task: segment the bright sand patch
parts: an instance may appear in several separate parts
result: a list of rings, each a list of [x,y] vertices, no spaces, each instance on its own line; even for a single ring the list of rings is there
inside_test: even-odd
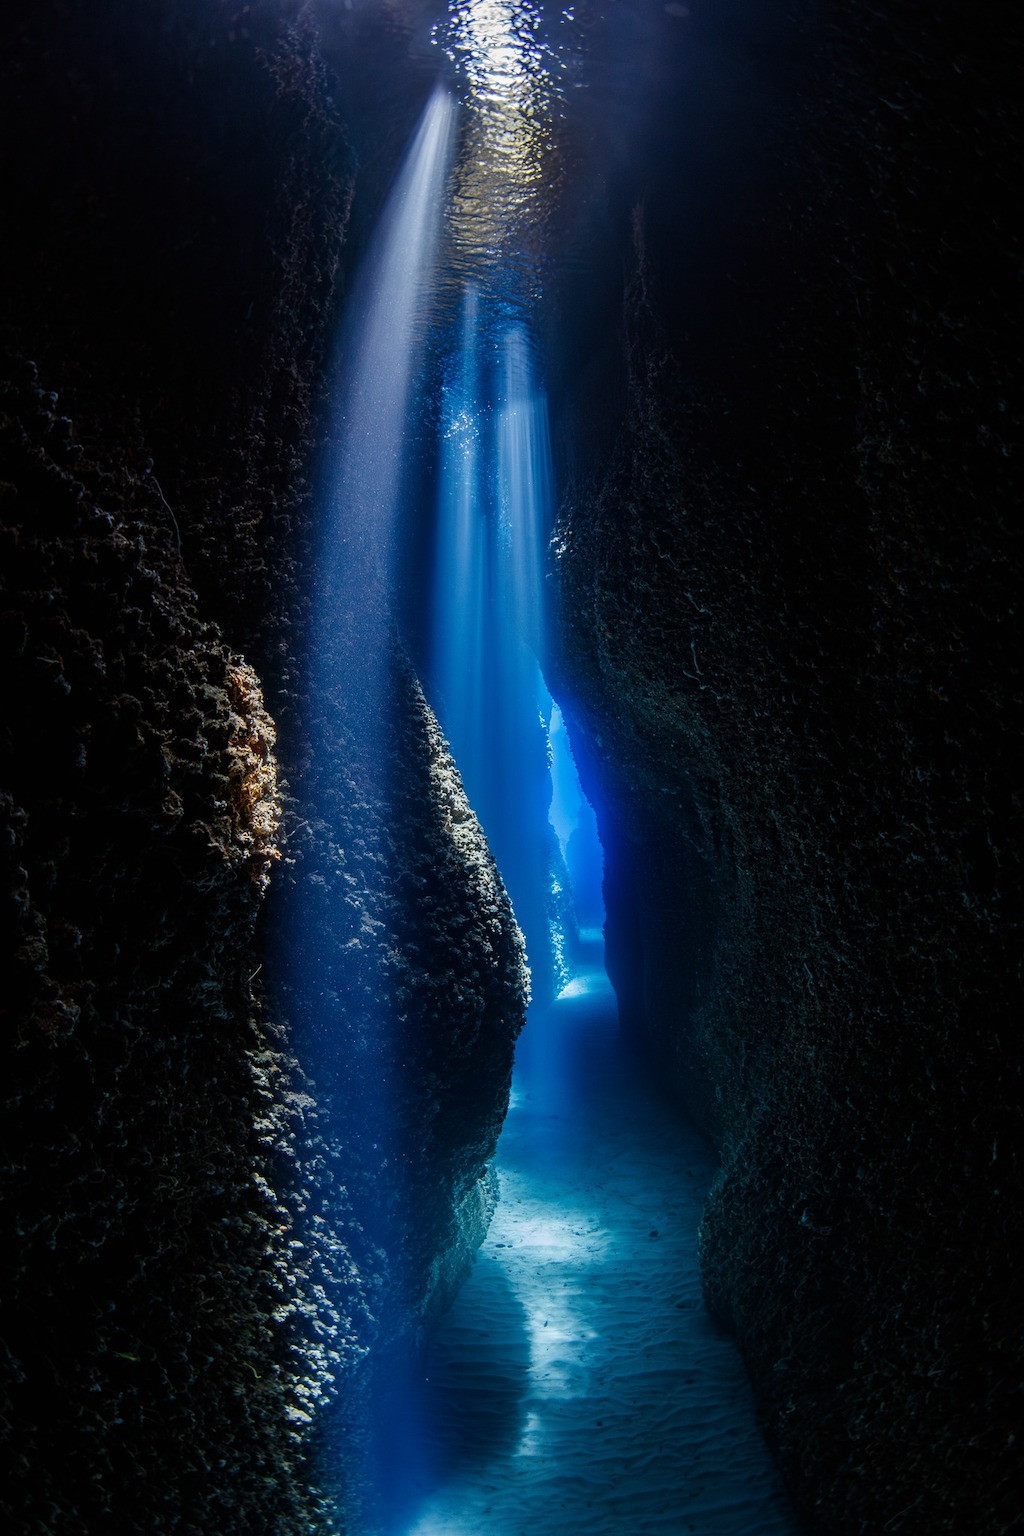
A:
[[[430,1348],[425,1455],[431,1488],[401,1528],[410,1536],[791,1536],[798,1530],[755,1422],[750,1390],[734,1345],[716,1330],[701,1305],[695,1231],[715,1163],[707,1148],[657,1097],[621,1048],[612,993],[602,972],[578,982],[546,1015],[532,1020],[520,1045],[512,1104],[497,1156],[502,1199],[472,1274]]]

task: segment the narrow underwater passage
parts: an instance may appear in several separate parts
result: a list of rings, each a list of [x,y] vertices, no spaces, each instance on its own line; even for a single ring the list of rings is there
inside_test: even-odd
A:
[[[454,218],[444,197],[455,141],[454,105],[442,88],[429,102],[356,288],[342,371],[334,495],[326,520],[316,633],[325,760],[338,759],[342,722],[359,725],[360,770],[387,779],[391,627],[401,628],[397,548],[429,501],[427,476],[413,473],[411,443],[429,330],[442,384],[436,401],[435,559],[430,586],[428,690],[518,916],[541,999],[520,1042],[511,1106],[496,1160],[501,1196],[487,1240],[463,1291],[433,1341],[424,1381],[408,1355],[376,1363],[380,1383],[364,1466],[373,1521],[385,1523],[390,1536],[565,1536],[574,1529],[609,1536],[787,1536],[795,1530],[757,1423],[741,1360],[703,1311],[695,1244],[700,1213],[717,1165],[710,1151],[657,1098],[620,1038],[614,999],[601,963],[601,855],[592,811],[581,796],[561,714],[544,686],[544,553],[553,522],[555,491],[542,354],[531,315],[474,280],[460,282],[457,324],[430,309],[437,249]],[[398,1008],[386,993],[372,1006],[344,1108],[353,1145],[362,1136],[367,1209],[358,1214],[371,1240],[389,1244],[388,1207],[399,1204],[403,1146],[395,1121],[406,1056]],[[380,833],[366,857],[370,893],[384,912],[389,892],[371,884],[384,877],[389,781],[366,797],[364,836]],[[331,984],[332,996],[348,997],[365,979],[356,964]],[[577,922],[560,919],[570,882],[575,889]],[[589,954],[579,952],[577,927],[588,931]],[[362,931],[353,946],[374,954]]]
[[[702,1139],[678,1120],[621,1040],[613,994],[595,955],[594,966],[528,1027],[520,1042],[510,1111],[497,1156],[501,1200],[473,1272],[433,1340],[425,1363],[428,1439],[422,1464],[433,1472],[401,1536],[648,1536],[792,1536],[799,1530],[756,1422],[752,1395],[736,1349],[702,1308],[695,1231],[717,1161]]]
[[[422,1381],[408,1380],[401,1427],[392,1426],[401,1466],[389,1475],[388,1536],[687,1536],[790,1536],[797,1529],[757,1423],[750,1388],[736,1348],[702,1307],[696,1229],[718,1163],[707,1145],[662,1102],[620,1035],[615,1001],[602,961],[601,853],[593,810],[582,795],[562,713],[544,685],[544,551],[552,529],[555,492],[542,357],[527,316],[510,323],[494,293],[468,281],[448,343],[440,400],[430,669],[433,701],[523,928],[540,998],[518,1046],[511,1105],[497,1154],[500,1201],[474,1269],[430,1344]]]

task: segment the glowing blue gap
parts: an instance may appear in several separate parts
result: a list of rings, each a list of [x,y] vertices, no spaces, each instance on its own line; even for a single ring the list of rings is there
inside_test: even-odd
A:
[[[470,286],[464,293],[460,332],[447,363],[441,402],[431,670],[434,702],[471,802],[483,826],[524,933],[534,975],[547,975],[555,964],[547,885],[555,844],[547,818],[545,712],[548,702],[538,660],[543,633],[541,556],[551,519],[552,478],[545,398],[537,383],[528,336],[521,326],[498,335],[482,313],[484,299]]]
[[[556,833],[564,858],[571,835],[578,828],[583,798],[562,715],[557,703],[552,702],[548,731],[551,754],[552,797],[549,818]]]
[[[559,706],[548,697],[547,725],[550,754],[552,789],[549,819],[557,837],[568,874],[579,928],[584,938],[592,930],[602,930],[605,918],[602,888],[603,882],[603,854],[594,810],[582,789],[565,722]]]

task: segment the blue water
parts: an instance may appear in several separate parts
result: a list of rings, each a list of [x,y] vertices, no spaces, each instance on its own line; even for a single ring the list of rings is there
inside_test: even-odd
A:
[[[564,981],[564,958],[570,946],[565,916],[553,899],[553,887],[565,877],[561,850],[547,811],[552,794],[548,732],[551,704],[539,665],[544,643],[543,558],[553,519],[553,479],[546,404],[535,347],[523,322],[501,328],[494,320],[494,296],[469,283],[463,295],[461,325],[446,368],[440,414],[431,646],[427,664],[428,690],[454,754],[471,802],[483,825],[526,936],[528,957],[538,993]]]
[[[667,106],[680,79],[692,88],[689,123],[698,122],[701,85],[694,58],[713,59],[714,44],[692,51],[689,7],[623,0],[581,12],[532,0],[453,0],[431,43],[447,81],[432,92],[360,268],[342,335],[310,665],[314,689],[324,701],[315,746],[326,757],[346,731],[387,774],[391,635],[419,607],[409,643],[523,927],[538,997],[519,1051],[512,1105],[498,1160],[503,1196],[486,1248],[432,1355],[430,1383],[415,1360],[393,1361],[387,1437],[371,1499],[408,1536],[565,1536],[566,1528],[612,1536],[790,1536],[794,1526],[758,1432],[741,1362],[700,1309],[695,1229],[715,1160],[654,1095],[619,1039],[614,1000],[601,964],[602,862],[597,816],[579,787],[569,729],[545,682],[545,573],[558,487],[547,380],[615,339],[606,314],[595,342],[587,326],[619,284],[629,218],[621,187],[637,139],[678,122]],[[369,1052],[361,1108],[384,1168],[388,1114]],[[582,437],[603,431],[608,403],[597,402]],[[692,252],[699,231],[679,213]],[[572,447],[558,442],[558,463],[572,465]]]
[[[311,837],[299,835],[294,884],[284,895],[274,970],[277,1001],[290,1024],[291,1041],[311,1094],[304,1108],[298,1095],[292,1246],[307,1300],[323,1317],[296,1327],[294,1338],[309,1392],[298,1421],[314,1427],[324,1461],[343,1461],[355,1483],[374,1483],[377,1439],[365,1424],[357,1447],[333,1400],[352,1393],[338,1373],[352,1368],[331,1332],[368,1342],[380,1318],[391,1327],[386,1280],[398,1291],[404,1184],[399,1003],[380,994],[394,872],[387,867],[395,792],[395,700],[401,676],[396,656],[393,587],[410,476],[407,426],[416,402],[427,332],[436,295],[436,259],[455,138],[456,106],[450,93],[439,87],[428,100],[357,277],[339,340],[333,399],[320,483],[321,519],[305,671],[307,754],[294,784]],[[406,1423],[402,1457],[414,1455],[416,1425]],[[281,1299],[282,1316],[299,1307],[295,1296]]]
[[[549,812],[549,820],[556,834],[570,883],[577,926],[583,932],[603,929],[605,917],[603,894],[603,855],[595,811],[582,790],[567,727],[558,704],[551,700],[546,717],[551,756],[552,797]]]
[[[796,1536],[798,1528],[758,1428],[750,1388],[734,1346],[712,1323],[702,1307],[695,1230],[717,1162],[707,1146],[665,1103],[623,1042],[596,938],[590,964],[525,1032],[517,1060],[510,1111],[496,1161],[502,1199],[472,1275],[431,1343],[418,1386],[428,1411],[404,1517],[395,1526],[401,1536],[742,1536]]]
[[[322,508],[310,673],[313,684],[334,684],[340,639],[358,636],[348,660],[369,664],[382,654],[391,621],[390,602],[406,470],[408,424],[434,292],[435,262],[455,132],[456,106],[449,92],[440,86],[432,94],[359,271],[347,309],[338,346],[330,452],[322,480]],[[356,694],[371,715],[383,701],[364,685]]]

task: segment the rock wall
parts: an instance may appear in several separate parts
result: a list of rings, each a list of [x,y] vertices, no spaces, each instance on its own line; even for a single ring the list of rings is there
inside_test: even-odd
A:
[[[561,689],[600,816],[606,851],[609,962],[627,1028],[672,1074],[678,1094],[718,1143],[724,1160],[701,1229],[707,1303],[738,1334],[772,1443],[810,1527],[830,1534],[1006,1532],[1019,1520],[1021,1359],[1010,1257],[1020,1226],[1019,914],[1019,638],[1015,616],[1022,561],[1013,513],[1021,437],[1016,163],[1021,141],[1013,72],[1021,31],[1004,7],[978,17],[957,5],[830,6],[798,17],[814,44],[811,70],[768,191],[744,213],[723,265],[690,299],[671,290],[672,247],[648,234],[658,210],[638,210],[625,312],[629,414],[615,457],[564,509],[555,554],[562,604]]]
[[[319,389],[344,276],[344,241],[355,171],[314,30],[300,5],[41,4],[5,28],[2,130],[20,152],[5,165],[0,450],[1,621],[4,635],[3,845],[11,895],[5,917],[2,1325],[5,1520],[16,1530],[345,1531],[362,1497],[357,1431],[371,1393],[375,1359],[444,1299],[487,1224],[487,1161],[501,1121],[525,989],[520,939],[482,837],[415,681],[396,654],[392,734],[403,772],[386,790],[357,741],[337,774],[310,752],[312,707],[303,685]],[[371,1232],[370,1161],[347,1119],[366,1023],[401,988],[403,1045],[389,1045],[397,1119],[414,1179]],[[281,938],[296,911],[315,914],[320,973],[342,983],[327,1009],[295,984]],[[334,1043],[330,1066],[308,1048],[329,1017]]]

